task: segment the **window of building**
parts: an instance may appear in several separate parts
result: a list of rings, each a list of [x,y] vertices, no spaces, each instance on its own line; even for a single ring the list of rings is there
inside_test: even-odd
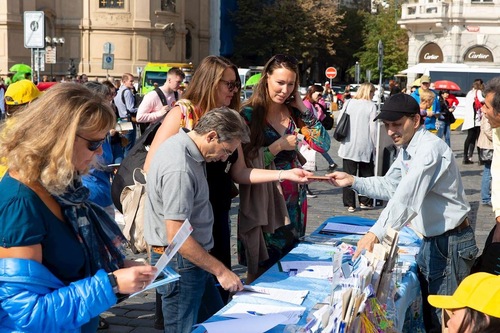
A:
[[[175,13],[176,11],[176,0],[161,0],[161,10],[163,11],[167,11]]]
[[[493,0],[471,0],[471,3],[493,3]]]
[[[99,0],[99,8],[119,8],[123,9],[125,0]]]

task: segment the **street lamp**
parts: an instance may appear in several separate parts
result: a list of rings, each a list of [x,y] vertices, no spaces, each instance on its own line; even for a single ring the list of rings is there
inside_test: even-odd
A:
[[[45,62],[51,65],[51,81],[53,77],[53,66],[57,61],[56,47],[59,45],[64,45],[65,41],[65,37],[54,37],[46,36],[45,39],[46,46],[45,51]]]

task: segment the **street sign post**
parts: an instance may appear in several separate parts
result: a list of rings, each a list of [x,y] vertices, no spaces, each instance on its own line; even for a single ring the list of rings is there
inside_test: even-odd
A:
[[[44,28],[45,24],[44,21],[44,11],[25,11],[24,14],[24,44],[25,48],[45,48],[45,39]]]
[[[102,69],[113,70],[114,68],[114,54],[106,53],[104,53],[102,59]]]
[[[328,67],[325,72],[325,76],[330,79],[332,79],[336,77],[337,76],[337,72],[336,68],[332,67]]]

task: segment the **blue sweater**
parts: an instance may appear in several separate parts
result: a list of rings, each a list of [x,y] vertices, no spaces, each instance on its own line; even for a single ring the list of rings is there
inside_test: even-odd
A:
[[[92,277],[81,279],[66,286],[51,273],[46,267],[34,260],[9,258],[0,260],[0,333],[7,332],[80,332],[80,327],[115,304],[117,300],[106,272],[101,269]]]

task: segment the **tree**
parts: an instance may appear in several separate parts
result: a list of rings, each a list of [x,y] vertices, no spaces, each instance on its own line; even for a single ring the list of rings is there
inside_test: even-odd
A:
[[[263,65],[273,54],[284,53],[296,56],[300,62],[301,77],[303,82],[319,79],[319,73],[326,67],[327,59],[335,54],[335,42],[344,27],[340,22],[342,16],[338,15],[337,6],[334,1],[322,0],[277,0],[273,1],[251,0],[238,0],[238,10],[232,14],[233,21],[238,30],[234,42],[234,53],[231,59],[240,66]]]
[[[368,69],[372,70],[372,79],[377,79],[379,76],[378,69],[378,41],[381,40],[384,45],[384,65],[383,76],[386,78],[391,78],[406,67],[407,63],[408,45],[408,37],[406,31],[400,28],[397,22],[398,15],[400,7],[395,8],[395,1],[386,1],[389,5],[388,7],[378,6],[378,12],[373,15],[366,13],[366,25],[363,34],[363,46],[360,52],[354,55],[359,58],[361,69],[361,73]],[[349,70],[354,73],[354,67]]]

